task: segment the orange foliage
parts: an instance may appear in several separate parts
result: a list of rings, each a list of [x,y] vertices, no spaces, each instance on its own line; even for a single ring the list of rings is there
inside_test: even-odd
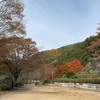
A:
[[[66,62],[67,70],[69,72],[76,74],[81,70],[83,69],[83,66],[82,66],[80,61],[76,59],[77,60],[69,61],[71,62]]]
[[[65,67],[61,65],[57,65],[59,66],[56,66],[56,73],[55,73],[58,78],[59,75],[59,77],[63,76],[64,68]]]
[[[91,52],[91,54],[92,56],[98,58],[100,58],[100,34],[99,32],[97,36],[99,37],[94,41],[92,41],[90,46],[86,48]]]
[[[56,74],[51,75],[53,74],[51,73],[47,73],[46,75],[48,79],[52,79],[52,75],[54,79],[55,77],[56,79]]]
[[[46,78],[51,79],[53,78],[51,77],[55,78],[56,76],[55,72],[56,68],[54,66],[50,66],[48,63],[45,68],[45,74]]]

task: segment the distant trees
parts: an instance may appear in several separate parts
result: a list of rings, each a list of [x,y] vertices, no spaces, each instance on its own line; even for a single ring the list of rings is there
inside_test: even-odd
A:
[[[77,59],[81,62],[83,66],[87,66],[85,65],[88,64],[89,61],[93,58],[95,57],[93,55],[95,54],[95,56],[98,55],[100,55],[99,51],[100,52],[99,46],[100,40],[99,42],[100,38],[99,39],[100,36],[98,35],[96,36],[91,36],[85,39],[83,42],[77,43],[70,45],[62,47],[56,50],[62,54],[56,59],[55,57],[55,60],[58,60],[56,64],[57,65],[63,65],[67,62]],[[45,50],[42,54],[43,58],[46,62],[47,64],[49,62],[47,58],[48,58],[48,55],[45,56],[45,54],[44,56],[45,52],[44,54]],[[92,49],[91,50],[87,49],[88,47]],[[98,45],[94,47],[94,46],[91,45]],[[94,40],[94,44],[93,42]],[[91,46],[93,47],[90,47]],[[94,51],[91,51],[92,50]]]
[[[56,60],[60,57],[61,53],[56,49],[51,49],[53,50],[48,50],[44,52],[43,51],[43,56],[42,56],[44,59],[45,63],[47,63],[51,65],[56,64],[58,60]]]
[[[57,68],[51,65],[48,66],[47,64],[45,71],[46,79],[49,79],[56,78],[56,72],[55,74],[56,69]]]
[[[24,16],[22,12],[23,12],[24,8],[24,7],[23,3],[19,0],[0,0],[0,38],[2,37],[16,35],[22,36],[26,34],[25,27],[24,23],[23,25],[23,20],[22,20]]]
[[[51,74],[52,78],[53,81],[54,76],[54,70],[55,68],[54,67],[58,61],[59,56],[60,58],[61,53],[56,49],[51,49],[53,50],[48,50],[44,52],[43,51],[43,56],[42,57],[46,59],[44,59],[45,63],[48,63],[48,68],[50,65],[51,69],[51,72],[47,73],[48,72],[45,72],[46,76],[49,76],[49,78]],[[46,68],[46,67],[45,66],[45,68]]]
[[[50,79],[58,77],[62,77],[64,74],[64,66],[60,65],[55,66],[55,67],[51,65],[52,66],[46,66],[46,76],[49,80]],[[52,72],[53,70],[53,74]]]
[[[59,65],[55,66],[54,73],[53,74],[54,78],[60,77],[58,78],[60,78],[64,77],[69,78],[73,77],[77,74],[84,68],[80,61],[77,59],[75,60],[73,60],[69,62],[67,62],[63,65]],[[48,67],[47,69],[49,69],[49,71],[45,71],[48,72],[45,74],[49,77],[48,78],[52,79],[52,74],[50,70],[52,68]]]
[[[91,54],[94,58],[99,58],[100,60],[100,33],[98,33],[96,39],[95,40],[91,42],[90,46],[87,47],[87,48]]]
[[[0,60],[1,64],[0,66],[2,66],[2,73],[3,73],[10,76],[14,78],[15,82],[16,82],[18,78],[22,73],[32,71],[30,70],[34,70],[38,68],[41,62],[41,57],[38,55],[39,53],[36,47],[36,43],[34,42],[30,39],[26,39],[18,37],[14,36],[16,37],[12,37],[4,39],[0,39],[0,43],[2,40],[2,44],[0,44],[0,45],[2,48],[1,47],[0,52],[3,52],[1,53],[0,54]]]
[[[88,50],[85,48],[91,44],[88,43],[92,42],[89,40],[92,38],[89,38],[87,39],[83,42],[78,43],[74,44],[59,48],[58,50],[57,48],[58,52],[60,52],[61,55],[56,59],[55,57],[55,60],[57,60],[56,65],[63,65],[67,62],[75,59],[79,59],[79,60],[82,64],[84,66],[88,63],[91,57],[90,51],[89,53]],[[49,60],[46,58],[49,58],[47,54],[45,57],[45,52],[44,54],[45,50],[42,54],[42,56],[46,63],[49,63]]]

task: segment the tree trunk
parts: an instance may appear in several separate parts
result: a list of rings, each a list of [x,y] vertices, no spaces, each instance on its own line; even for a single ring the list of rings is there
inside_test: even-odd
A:
[[[17,82],[18,76],[16,74],[14,77],[14,86],[17,86]]]

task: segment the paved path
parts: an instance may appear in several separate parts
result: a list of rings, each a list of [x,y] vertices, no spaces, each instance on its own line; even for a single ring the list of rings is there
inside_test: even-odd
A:
[[[29,85],[25,85],[24,88],[18,90],[14,90],[9,92],[0,92],[0,100],[100,100],[100,92],[97,92],[85,90],[74,88],[67,88],[55,86],[35,86],[31,84]]]

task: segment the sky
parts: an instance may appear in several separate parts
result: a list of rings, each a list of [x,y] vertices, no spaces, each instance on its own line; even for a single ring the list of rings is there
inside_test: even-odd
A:
[[[36,41],[38,49],[41,51],[54,49],[59,48],[63,46],[75,43],[84,41],[86,38],[91,36],[96,35],[97,29],[99,25],[97,24],[100,23],[100,0],[23,0],[24,6],[25,4],[24,13],[25,17],[24,20],[26,27],[27,36],[28,38],[32,38],[33,41]]]

